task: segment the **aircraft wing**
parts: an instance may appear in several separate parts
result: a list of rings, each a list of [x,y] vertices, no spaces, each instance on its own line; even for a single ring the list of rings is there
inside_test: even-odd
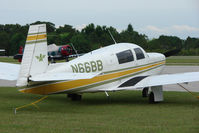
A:
[[[147,87],[155,86],[166,85],[182,83],[192,82],[199,81],[199,72],[189,72],[187,73],[168,74],[161,75],[147,76],[142,76],[133,78],[121,84],[117,87],[104,90],[102,91],[110,91],[127,90],[132,90],[139,89]]]
[[[70,80],[85,79],[90,79],[100,74],[101,73],[71,73],[63,72],[61,73],[46,73],[33,76],[29,78],[29,80],[37,82],[54,81]]]
[[[19,71],[20,69],[20,65],[19,64],[15,64],[7,63],[0,62],[0,79],[7,80],[17,80]]]

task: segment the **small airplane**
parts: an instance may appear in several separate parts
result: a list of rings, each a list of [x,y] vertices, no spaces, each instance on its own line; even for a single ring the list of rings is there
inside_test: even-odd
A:
[[[52,44],[47,46],[49,47],[47,48],[49,60],[53,63],[55,63],[54,59],[55,60],[61,60],[66,59],[67,63],[69,61],[68,59],[71,54],[72,56],[72,47],[70,45],[66,45],[58,46],[56,44]]]
[[[163,85],[185,83],[190,82],[199,81],[199,72],[195,72],[172,74],[159,75],[165,64],[165,55],[158,53],[147,53],[138,45],[130,43],[118,43],[97,49],[74,59],[68,62],[48,64],[46,25],[44,23],[39,25],[31,25],[29,29],[21,65],[17,64],[0,63],[0,79],[9,80],[17,80],[16,87],[26,87],[19,90],[20,92],[44,95],[57,94],[63,93],[73,100],[81,100],[83,93],[98,92],[105,92],[108,97],[108,91],[135,90],[142,90],[142,97],[149,97],[149,101],[152,103],[163,101]]]
[[[71,46],[70,45],[66,45],[58,46],[55,44],[51,44],[47,46],[48,58],[48,60],[52,62],[53,63],[55,63],[55,60],[61,60],[65,59],[68,63],[69,59],[69,58],[77,56],[76,54],[72,54],[72,50],[73,50]],[[20,62],[22,61],[23,53],[23,48],[24,47],[20,46],[19,51],[19,53],[13,56],[15,57],[12,58],[17,59],[18,59],[19,63]]]

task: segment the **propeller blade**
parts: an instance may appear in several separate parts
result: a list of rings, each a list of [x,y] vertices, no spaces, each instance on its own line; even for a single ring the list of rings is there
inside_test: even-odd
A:
[[[178,54],[181,50],[182,49],[173,49],[175,50],[168,51],[164,53],[165,57],[167,57]]]

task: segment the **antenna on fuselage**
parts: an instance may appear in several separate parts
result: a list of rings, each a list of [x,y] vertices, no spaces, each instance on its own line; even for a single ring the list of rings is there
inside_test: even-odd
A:
[[[79,53],[78,55],[77,51],[74,46],[72,42],[71,45],[76,54],[77,57],[79,57]]]
[[[108,30],[108,31],[115,44],[117,44],[117,43],[111,33],[109,29]]]

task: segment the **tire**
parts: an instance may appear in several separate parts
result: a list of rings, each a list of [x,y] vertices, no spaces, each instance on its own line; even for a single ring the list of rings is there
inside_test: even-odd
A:
[[[152,92],[150,92],[149,97],[149,103],[155,103],[154,97],[154,93]]]
[[[148,97],[148,92],[149,88],[144,88],[142,91],[142,97]]]
[[[82,95],[78,95],[77,93],[76,97],[76,101],[81,101]]]
[[[67,94],[67,98],[71,98],[73,94]]]
[[[80,101],[82,97],[81,95],[75,94],[72,94],[68,95],[71,99],[73,101]]]

